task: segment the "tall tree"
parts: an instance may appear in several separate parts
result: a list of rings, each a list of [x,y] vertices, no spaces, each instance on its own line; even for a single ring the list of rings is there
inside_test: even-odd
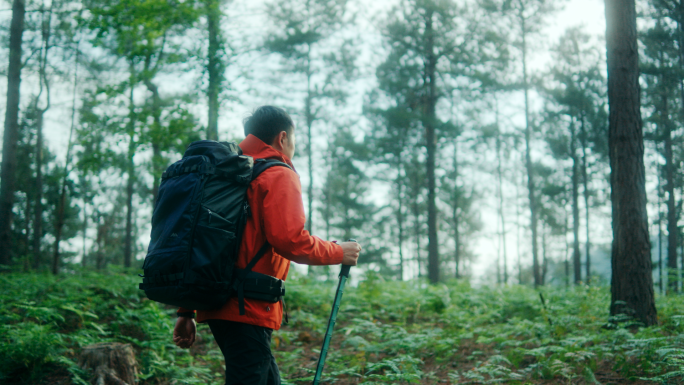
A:
[[[452,125],[445,125],[438,115],[438,104],[444,99],[447,83],[466,76],[474,51],[475,39],[473,39],[475,22],[468,17],[466,9],[459,9],[455,3],[449,0],[406,0],[390,12],[387,22],[383,29],[386,44],[389,49],[389,53],[384,63],[379,66],[376,74],[380,84],[381,91],[390,99],[393,106],[409,109],[415,117],[413,128],[422,130],[422,143],[426,150],[425,167],[427,182],[428,271],[430,282],[439,282],[440,262],[439,254],[436,165],[438,154],[438,140],[443,130],[451,129]]]
[[[39,52],[39,61],[38,65],[39,73],[39,93],[34,97],[33,104],[33,113],[35,114],[36,140],[35,155],[34,159],[35,165],[35,175],[36,195],[34,201],[33,241],[32,248],[34,258],[41,258],[41,244],[43,236],[43,175],[44,161],[43,157],[44,143],[43,127],[45,113],[50,109],[50,80],[47,72],[49,52],[51,47],[52,22],[54,1],[49,9],[45,9],[45,4],[41,4],[41,21],[40,25],[41,45]],[[52,269],[53,274],[57,274],[57,265],[53,264]],[[45,106],[39,106],[42,102]]]
[[[588,282],[591,273],[589,204],[589,151],[594,153],[602,151],[602,140],[596,140],[605,130],[605,116],[603,103],[605,83],[602,73],[598,51],[590,42],[590,36],[584,33],[578,28],[570,28],[562,37],[554,49],[554,65],[551,71],[550,84],[545,92],[550,102],[546,111],[546,120],[552,125],[547,132],[547,141],[554,156],[558,159],[570,159],[572,163],[570,175],[572,199],[573,237],[573,268],[575,285],[582,281],[579,232],[580,228],[579,187],[583,183],[584,193],[586,240],[585,254],[587,266],[585,276]],[[557,128],[558,122],[563,126]]]
[[[224,2],[220,0],[203,0],[207,22],[208,41],[207,60],[208,86],[207,85],[208,113],[207,140],[218,140],[218,122],[220,102],[219,98],[224,80],[224,74],[226,66],[222,54],[224,43],[221,28],[222,13],[221,4]]]
[[[412,126],[416,119],[413,112],[409,109],[401,106],[386,108],[380,105],[382,99],[378,90],[372,90],[368,97],[369,103],[364,109],[364,113],[372,124],[370,131],[366,136],[366,140],[372,149],[371,152],[374,156],[373,164],[385,166],[374,178],[391,184],[393,194],[391,198],[396,223],[393,227],[397,232],[397,244],[399,259],[398,277],[403,280],[407,262],[405,242],[410,238],[407,225],[409,212],[406,161],[408,155],[419,139],[412,135],[416,131]]]
[[[605,0],[609,114],[609,147],[613,234],[612,253],[611,303],[610,308],[611,315],[625,314],[633,317],[647,326],[658,324],[651,269],[650,243],[646,205],[644,151],[640,102],[639,71],[637,36],[636,9],[634,0]]]
[[[124,246],[124,266],[129,267],[132,261],[133,223],[133,203],[134,185],[138,177],[135,172],[134,157],[139,147],[147,147],[152,149],[151,170],[152,178],[151,197],[152,204],[156,201],[162,169],[168,162],[164,156],[165,152],[178,150],[179,144],[187,143],[189,136],[198,136],[189,130],[190,124],[173,124],[179,120],[189,123],[194,119],[186,112],[181,112],[180,117],[170,111],[178,110],[178,104],[164,99],[159,89],[157,76],[164,70],[169,70],[171,66],[184,61],[183,46],[178,39],[195,23],[200,14],[192,0],[180,3],[168,0],[148,0],[144,1],[122,0],[115,1],[87,0],[88,16],[84,23],[95,35],[92,41],[95,45],[105,48],[116,58],[125,60],[129,74],[129,80],[118,85],[128,90],[128,123],[119,127],[127,133],[129,146],[126,156],[128,162],[125,168],[128,176],[126,205],[127,209],[126,240]],[[151,96],[139,110],[135,106],[134,91],[139,84],[143,84]],[[175,102],[180,102],[184,99],[176,97]]]
[[[527,183],[530,217],[534,286],[541,285],[538,243],[538,217],[537,188],[535,184],[534,165],[532,154],[535,126],[532,120],[530,102],[531,83],[528,70],[531,39],[538,37],[545,20],[556,8],[558,4],[547,0],[506,0],[489,6],[498,9],[511,20],[513,45],[519,50],[519,62],[522,70],[520,84],[524,97],[525,127],[524,131],[525,145],[525,158],[524,162],[527,175]]]
[[[351,40],[345,40],[338,34],[349,22],[346,17],[347,11],[347,0],[309,0],[303,1],[277,0],[268,6],[269,23],[274,26],[265,44],[266,49],[281,56],[288,72],[295,75],[295,85],[289,89],[287,93],[296,92],[303,94],[303,105],[302,114],[305,120],[306,148],[308,171],[307,205],[308,211],[306,228],[311,233],[314,229],[314,143],[315,125],[323,116],[325,102],[330,100],[340,102],[345,100],[347,93],[344,86],[354,71],[354,53]]]
[[[14,0],[12,7],[12,18],[10,26],[9,57],[7,93],[4,128],[2,159],[2,164],[0,174],[0,264],[11,264],[12,252],[11,236],[12,212],[14,201],[16,170],[16,154],[19,126],[19,112],[22,59],[22,43],[24,28],[25,0]]]
[[[652,113],[645,121],[655,127],[646,136],[657,142],[656,146],[666,163],[658,172],[662,173],[664,184],[663,189],[666,194],[667,244],[668,292],[677,291],[678,287],[677,270],[677,254],[679,229],[677,225],[678,219],[677,206],[675,194],[677,185],[682,179],[677,177],[680,171],[680,166],[675,155],[676,143],[678,139],[675,134],[677,124],[684,121],[683,110],[677,105],[684,101],[682,91],[684,76],[681,72],[682,51],[679,46],[684,40],[680,38],[680,27],[678,23],[681,11],[677,2],[661,1],[654,1],[648,13],[654,25],[642,34],[641,39],[644,46],[641,67],[646,86],[645,99],[652,107]]]

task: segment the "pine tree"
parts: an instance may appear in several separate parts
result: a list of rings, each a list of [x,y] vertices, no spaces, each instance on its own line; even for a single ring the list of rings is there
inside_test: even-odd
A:
[[[668,292],[678,291],[677,272],[677,254],[679,229],[677,223],[679,218],[675,194],[677,186],[681,186],[680,167],[675,154],[676,142],[682,140],[675,135],[682,118],[682,110],[678,110],[678,104],[683,100],[684,94],[682,82],[684,78],[681,72],[682,53],[680,49],[680,27],[678,23],[680,11],[676,5],[665,1],[654,1],[648,15],[654,22],[654,26],[648,29],[641,37],[644,47],[644,54],[641,58],[641,68],[645,81],[645,102],[652,106],[652,114],[646,118],[647,130],[650,125],[655,126],[646,137],[653,140],[665,161],[665,165],[657,171],[662,173],[664,184],[663,189],[667,196],[666,202],[667,212],[667,246]]]
[[[593,140],[605,132],[604,94],[605,84],[600,64],[598,49],[590,44],[590,37],[577,28],[570,28],[561,38],[554,50],[555,64],[551,71],[551,82],[545,92],[550,102],[546,117],[547,121],[561,124],[552,124],[547,133],[547,141],[551,141],[552,154],[558,159],[569,159],[572,163],[570,174],[572,205],[573,239],[573,261],[574,283],[578,284],[582,280],[581,269],[581,257],[579,237],[580,224],[579,187],[583,183],[584,193],[586,240],[586,270],[585,275],[587,282],[591,275],[590,241],[589,198],[591,194],[589,190],[588,156],[589,151],[602,153],[602,141]]]
[[[2,163],[0,175],[0,265],[7,265],[12,262],[13,248],[11,241],[12,212],[14,204],[14,198],[16,179],[16,154],[19,126],[19,115],[20,89],[22,65],[22,44],[24,28],[25,6],[25,0],[14,0],[12,7],[12,20],[10,26],[9,57],[7,93],[4,128],[2,156]]]
[[[536,128],[532,118],[532,113],[530,105],[530,94],[532,86],[529,76],[528,66],[529,62],[529,49],[533,39],[538,36],[546,18],[555,11],[557,4],[548,0],[505,0],[500,2],[494,1],[488,1],[488,8],[497,10],[510,21],[510,37],[512,45],[519,51],[518,59],[522,70],[519,83],[524,96],[525,127],[524,131],[525,145],[525,158],[524,162],[527,175],[528,202],[529,202],[534,284],[536,286],[541,284],[541,274],[539,261],[538,238],[538,216],[537,187],[535,183],[534,164],[532,157],[532,145]]]
[[[648,326],[657,324],[651,268],[650,245],[646,208],[645,173],[643,160],[644,148],[640,107],[639,72],[636,19],[636,9],[634,0],[606,0],[606,32],[609,114],[609,151],[611,167],[611,191],[613,226],[611,297],[610,314],[615,315],[622,314],[633,317]]]
[[[401,2],[399,6],[390,12],[384,30],[385,40],[389,53],[384,63],[379,66],[376,73],[382,91],[390,101],[390,108],[406,109],[414,118],[410,126],[414,130],[422,130],[422,143],[426,150],[424,164],[427,180],[428,271],[429,279],[434,283],[439,281],[440,261],[439,254],[436,165],[439,151],[438,140],[443,123],[438,114],[438,106],[445,93],[446,82],[465,77],[471,62],[475,62],[471,54],[475,52],[476,40],[473,36],[477,30],[473,20],[469,18],[465,9],[460,9],[450,0],[407,0]]]
[[[264,45],[267,51],[280,55],[285,68],[279,75],[291,76],[295,84],[287,90],[288,94],[298,93],[303,95],[303,105],[302,114],[305,120],[306,150],[308,173],[307,204],[307,218],[306,229],[310,232],[314,231],[314,160],[315,125],[324,125],[322,120],[327,102],[343,102],[347,95],[345,84],[351,77],[355,68],[354,60],[355,54],[352,41],[346,40],[338,34],[351,22],[347,18],[347,0],[277,0],[268,5],[268,19],[272,29]],[[327,126],[328,132],[333,133],[331,129]]]

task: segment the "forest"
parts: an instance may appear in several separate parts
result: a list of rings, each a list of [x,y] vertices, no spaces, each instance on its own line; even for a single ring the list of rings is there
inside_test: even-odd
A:
[[[348,0],[6,0],[0,8],[0,69],[6,81],[0,200],[0,382],[25,384],[90,383],[92,374],[78,360],[84,348],[98,342],[129,343],[137,358],[137,383],[223,383],[222,356],[205,325],[200,325],[198,344],[187,352],[170,341],[175,309],[148,300],[136,286],[150,239],[150,223],[163,172],[196,140],[242,141],[242,118],[261,105],[277,105],[288,111],[296,121],[297,153],[293,161],[301,181],[308,232],[327,240],[357,239],[364,249],[344,298],[325,375],[327,383],[684,384],[683,306],[684,276],[684,145],[684,0],[605,0],[605,30],[578,21],[561,32],[556,25],[565,8],[578,0],[390,0],[374,3]],[[284,383],[310,383],[330,308],[338,267],[293,266],[287,283],[291,323],[275,333],[272,346]]]

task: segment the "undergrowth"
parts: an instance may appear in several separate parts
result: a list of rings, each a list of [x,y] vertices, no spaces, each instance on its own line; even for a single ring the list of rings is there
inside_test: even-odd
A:
[[[324,383],[351,384],[495,384],[619,384],[626,383],[684,384],[684,304],[678,296],[657,298],[660,326],[648,328],[607,324],[607,311],[610,295],[607,287],[582,286],[573,289],[543,288],[544,305],[537,290],[521,286],[471,288],[467,283],[455,281],[432,286],[419,281],[405,282],[384,281],[380,276],[370,274],[356,286],[346,288],[330,352],[325,365]],[[139,384],[223,384],[223,358],[207,327],[200,324],[198,342],[188,351],[173,346],[171,336],[176,310],[147,300],[137,288],[138,278],[131,272],[117,271],[108,273],[80,272],[56,276],[37,274],[0,274],[0,382],[32,384],[62,383],[87,384],[91,375],[77,366],[78,356],[83,346],[103,342],[124,342],[134,347],[140,370]],[[290,323],[273,334],[272,346],[285,384],[306,384],[312,380],[336,285],[333,281],[323,282],[297,277],[288,281],[287,295]]]

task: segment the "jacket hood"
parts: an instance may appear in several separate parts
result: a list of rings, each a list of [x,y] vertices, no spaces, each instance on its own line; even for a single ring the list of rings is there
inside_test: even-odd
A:
[[[274,159],[286,163],[296,171],[290,159],[282,153],[278,151],[271,146],[265,143],[260,139],[250,133],[239,145],[245,155],[251,156],[255,159]]]

